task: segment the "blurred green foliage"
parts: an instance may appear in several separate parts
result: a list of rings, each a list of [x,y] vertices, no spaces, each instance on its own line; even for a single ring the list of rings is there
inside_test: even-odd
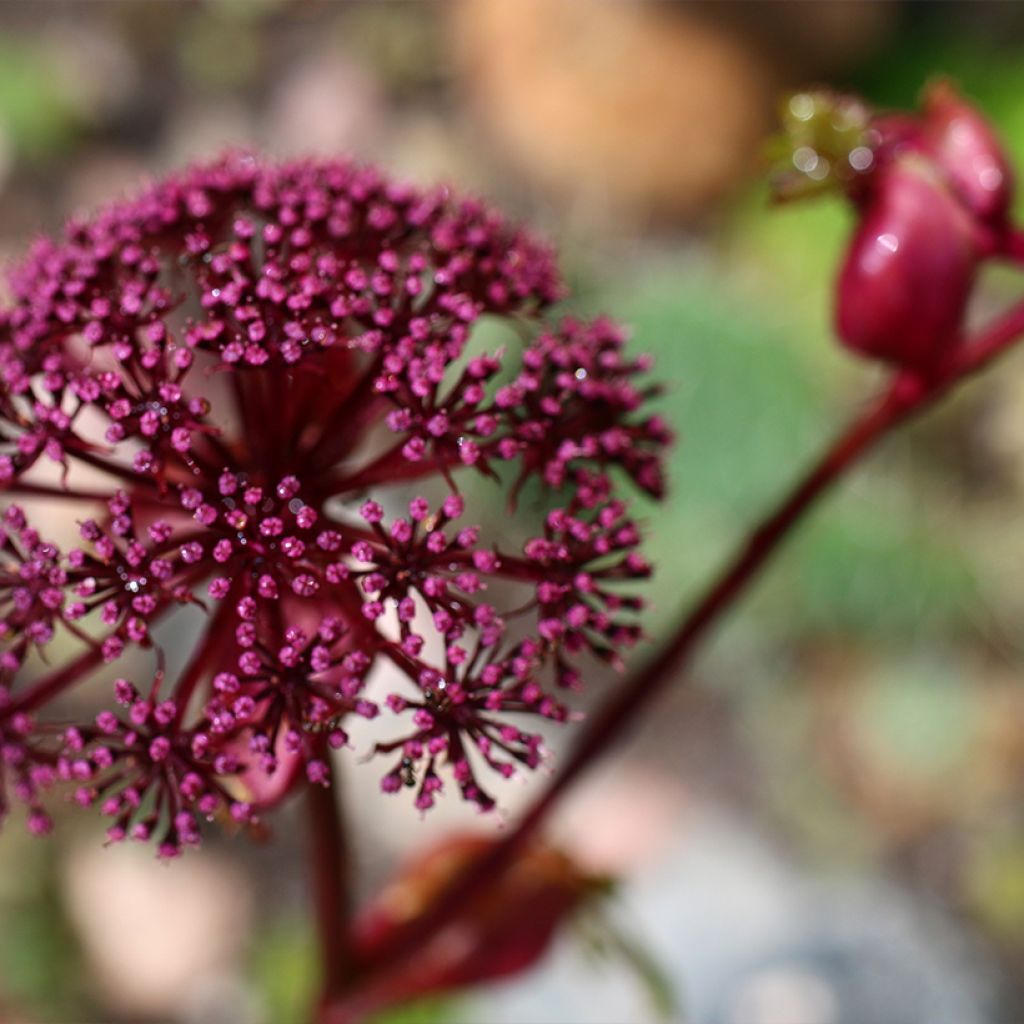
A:
[[[314,1000],[317,986],[319,955],[314,934],[306,918],[296,915],[280,917],[267,923],[255,933],[253,946],[250,955],[250,974],[255,984],[258,998],[265,1010],[268,1024],[286,1024],[303,1019]]]
[[[954,661],[922,657],[888,664],[870,676],[853,707],[853,726],[858,729],[869,749],[872,761],[886,767],[903,780],[909,782],[950,779],[959,771],[964,771],[979,729],[979,706],[972,698],[971,690],[964,686],[964,666]]]
[[[75,113],[55,79],[45,53],[37,42],[0,35],[0,133],[7,137],[15,152],[30,162],[41,160],[64,149],[71,142],[77,121]]]
[[[462,1024],[466,1020],[458,1011],[457,1006],[449,999],[436,999],[419,1000],[401,1007],[376,1015],[370,1024]]]
[[[1017,943],[1024,942],[1024,822],[979,835],[967,878],[968,899],[974,910],[990,929],[1003,940]]]
[[[35,839],[29,836],[19,815],[8,826],[0,852],[0,1000],[8,1000],[35,1013],[40,1020],[92,1020],[85,984],[86,977],[78,946],[64,912],[58,885],[61,850],[56,844]]]
[[[256,932],[250,959],[250,975],[256,987],[257,998],[266,1015],[266,1024],[292,1024],[305,1018],[317,995],[319,952],[307,918],[297,915],[277,918]],[[371,1024],[459,1024],[459,1016],[454,1012],[452,1000],[428,998],[373,1016]]]
[[[693,593],[748,527],[774,503],[823,442],[857,406],[837,385],[841,374],[828,348],[832,343],[810,327],[823,289],[814,288],[802,309],[765,302],[726,275],[713,277],[669,264],[644,270],[602,300],[633,328],[638,347],[655,352],[659,375],[672,382],[662,405],[680,435],[672,455],[670,499],[665,506],[648,505],[642,512],[649,524],[652,559],[657,568],[658,615],[670,617],[678,606],[680,589]],[[818,510],[768,573],[771,585],[759,590],[759,621],[781,641],[825,630],[888,640],[946,636],[964,617],[975,583],[971,559],[947,524],[931,521],[907,496],[905,485],[867,467]],[[791,218],[797,240],[807,230],[805,221]],[[784,264],[777,275],[784,290],[787,274]],[[785,252],[802,247],[782,244]]]

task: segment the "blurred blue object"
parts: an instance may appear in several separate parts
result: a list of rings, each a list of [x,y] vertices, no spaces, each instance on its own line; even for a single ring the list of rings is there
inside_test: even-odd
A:
[[[679,827],[659,862],[624,885],[621,895],[633,927],[675,987],[688,1024],[986,1024],[998,1020],[998,994],[993,977],[984,967],[974,939],[955,926],[947,915],[884,881],[819,877],[787,861],[752,829],[712,807],[687,811],[686,827]],[[495,990],[473,1007],[468,1019],[485,1024],[645,1024],[659,1019],[633,975],[602,964],[598,971],[568,936],[542,970]]]

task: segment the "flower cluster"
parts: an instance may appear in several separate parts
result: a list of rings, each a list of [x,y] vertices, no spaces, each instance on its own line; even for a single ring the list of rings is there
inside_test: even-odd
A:
[[[5,642],[0,658],[0,670],[11,672],[18,668],[30,648],[45,646],[53,639],[56,621],[62,616],[68,572],[61,564],[60,551],[56,546],[41,539],[37,531],[29,526],[23,510],[14,504],[5,510],[0,526],[0,620],[0,635]]]
[[[129,836],[141,840],[157,838],[162,856],[174,856],[185,845],[199,844],[199,817],[212,818],[218,811],[227,810],[238,823],[248,820],[251,810],[247,803],[231,798],[225,783],[242,769],[238,758],[228,751],[212,752],[208,734],[200,728],[181,728],[177,702],[171,699],[157,703],[155,692],[143,699],[133,684],[120,678],[114,685],[116,701],[126,709],[124,716],[107,709],[96,715],[93,725],[67,728],[57,767],[59,777],[75,783],[75,801],[84,806],[99,805],[102,814],[114,819],[106,834],[115,843]]]
[[[60,239],[39,241],[10,275],[10,302],[0,310],[0,490],[6,500],[0,521],[0,783],[28,804],[35,831],[49,827],[40,795],[57,782],[110,818],[110,839],[153,839],[164,856],[198,842],[202,820],[248,823],[295,786],[330,782],[332,749],[360,745],[358,724],[375,718],[391,735],[367,746],[386,760],[383,791],[414,789],[416,806],[426,809],[449,782],[482,809],[494,804],[485,778],[539,765],[544,747],[533,722],[567,720],[566,691],[580,688],[588,658],[617,665],[640,635],[638,582],[650,573],[621,488],[661,496],[667,427],[650,409],[649,361],[628,354],[624,332],[608,320],[552,319],[547,311],[564,293],[550,251],[479,203],[394,184],[370,169],[339,161],[270,165],[243,154],[157,182],[136,198],[69,225]],[[50,703],[70,687],[106,672],[113,702],[86,723],[67,723]],[[516,350],[469,351],[476,323],[484,315],[512,318],[528,337]],[[187,659],[174,673],[163,644],[192,630]],[[505,513],[529,484],[535,525],[524,511],[510,530]],[[77,537],[42,540],[61,523],[76,523]]]

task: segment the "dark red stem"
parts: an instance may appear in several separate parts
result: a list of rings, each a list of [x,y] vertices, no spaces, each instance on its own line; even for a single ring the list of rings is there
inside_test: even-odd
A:
[[[48,486],[50,485],[35,484],[19,481],[6,484],[3,489],[3,493],[10,494],[14,493],[32,497],[40,497],[50,499],[83,501],[90,502],[108,502],[111,496],[110,491],[88,491]]]
[[[35,682],[30,688],[13,699],[4,711],[8,714],[33,711],[56,696],[66,688],[94,669],[103,662],[101,644],[95,644],[77,657]]]
[[[322,1006],[325,1012],[328,1004],[347,988],[352,978],[354,964],[350,941],[351,897],[349,889],[349,852],[344,834],[338,801],[340,792],[336,771],[326,743],[321,743],[322,749],[317,753],[329,766],[331,774],[330,787],[311,783],[307,788],[307,803],[309,815],[310,885],[317,925],[322,971]]]
[[[1016,227],[1005,232],[996,242],[994,246],[997,255],[1008,261],[1019,265],[1024,263],[1024,233]]]

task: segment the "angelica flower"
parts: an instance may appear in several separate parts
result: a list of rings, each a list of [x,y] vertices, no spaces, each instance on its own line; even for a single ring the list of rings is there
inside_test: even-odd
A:
[[[567,692],[579,687],[593,656],[616,665],[641,633],[642,600],[629,585],[650,573],[624,495],[631,485],[659,497],[668,430],[650,406],[649,361],[627,354],[625,332],[610,321],[557,318],[549,310],[564,293],[550,250],[478,202],[395,184],[374,170],[339,160],[273,164],[233,154],[168,178],[34,246],[10,274],[11,301],[0,313],[0,484],[4,507],[0,540],[0,724],[8,789],[28,802],[36,831],[47,828],[39,794],[58,780],[111,819],[109,838],[153,839],[166,857],[198,842],[204,819],[250,823],[268,804],[256,794],[328,782],[331,749],[360,746],[359,721],[386,715],[395,737],[371,748],[385,762],[382,790],[415,789],[415,804],[425,810],[448,785],[484,809],[494,804],[487,777],[537,767],[542,743],[530,720],[568,720]],[[486,505],[474,510],[463,481],[475,474],[513,507],[531,480],[547,493],[546,508],[518,509],[526,542],[517,545]],[[112,704],[81,723],[61,722],[50,700],[97,673],[116,679]],[[56,495],[73,511],[80,542],[66,551],[42,539],[35,523],[38,496]],[[186,614],[204,623],[181,672],[167,673],[162,624]],[[485,315],[514,323],[527,336],[522,346],[481,353],[468,347]],[[36,680],[27,655],[37,651],[54,667]],[[288,784],[257,786],[252,780],[282,773]],[[138,651],[154,663],[140,678]]]

